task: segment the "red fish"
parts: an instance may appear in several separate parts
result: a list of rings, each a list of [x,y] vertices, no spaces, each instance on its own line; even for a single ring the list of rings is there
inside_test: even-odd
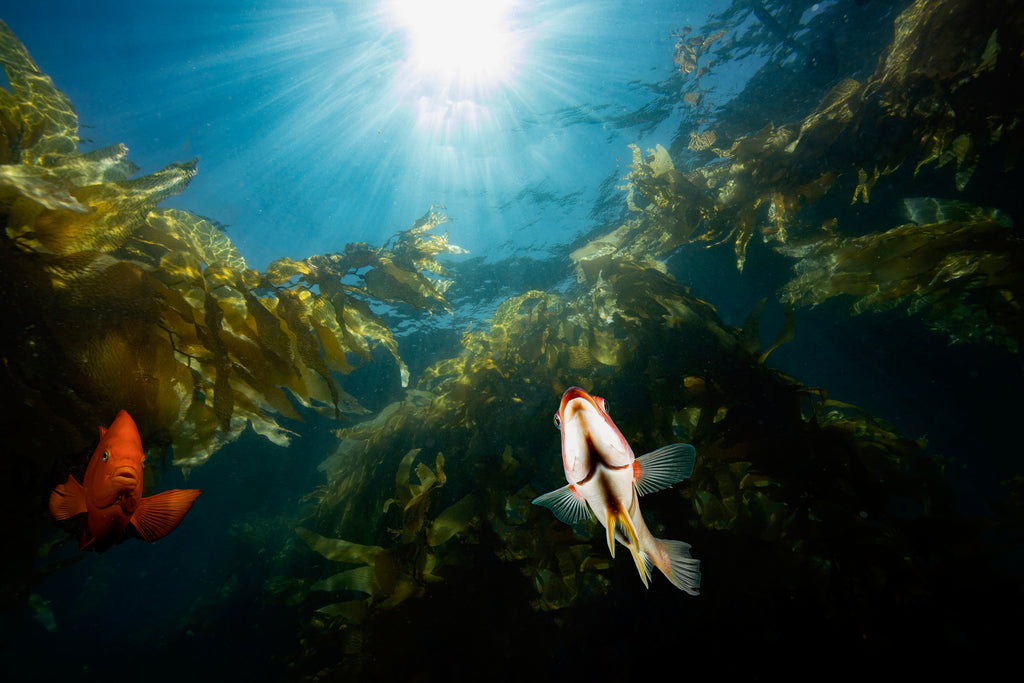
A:
[[[608,414],[604,399],[590,395],[579,387],[572,387],[564,393],[555,421],[561,432],[563,464],[568,485],[538,497],[532,502],[550,508],[559,520],[571,524],[589,516],[588,507],[606,528],[609,549],[614,559],[615,539],[630,551],[645,586],[649,584],[653,564],[679,589],[697,596],[700,582],[699,560],[692,559],[687,542],[656,539],[647,528],[639,508],[639,496],[666,488],[690,476],[695,462],[695,450],[689,444],[672,444],[636,459],[631,448]]]
[[[108,429],[99,426],[100,440],[87,467],[82,485],[72,475],[52,492],[49,501],[50,512],[56,520],[61,521],[82,514],[86,515],[83,525],[80,549],[91,549],[101,552],[129,537],[129,525],[145,541],[152,542],[170,533],[184,518],[201,492],[197,489],[175,489],[147,497],[142,496],[144,454],[140,435],[134,420],[122,409]]]

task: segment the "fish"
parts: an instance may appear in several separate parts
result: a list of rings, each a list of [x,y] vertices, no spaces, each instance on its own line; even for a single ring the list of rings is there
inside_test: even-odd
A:
[[[102,552],[134,535],[148,542],[153,542],[167,535],[178,526],[201,493],[201,489],[174,489],[146,497],[142,497],[144,453],[137,425],[125,410],[120,410],[109,428],[99,427],[99,442],[92,455],[81,484],[71,475],[51,492],[48,509],[55,520],[62,521],[85,514],[79,549]]]
[[[606,529],[608,547],[614,560],[616,540],[629,550],[645,587],[649,587],[653,567],[657,567],[675,587],[692,595],[699,595],[700,561],[692,558],[689,543],[655,538],[644,522],[639,503],[640,496],[669,487],[689,477],[695,464],[696,452],[692,445],[679,443],[668,445],[638,458],[609,415],[604,399],[589,394],[579,387],[570,387],[563,396],[554,422],[561,432],[561,450],[567,485],[537,497],[531,502],[550,509],[561,522],[571,524],[587,518],[591,512]]]

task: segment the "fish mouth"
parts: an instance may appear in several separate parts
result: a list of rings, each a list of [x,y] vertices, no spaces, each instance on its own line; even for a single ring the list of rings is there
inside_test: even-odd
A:
[[[572,387],[563,394],[559,412],[561,414],[563,422],[568,423],[572,421],[580,412],[592,409],[599,410],[595,399],[586,391],[578,387]],[[582,400],[584,405],[572,405],[576,399]]]
[[[114,472],[111,476],[112,481],[126,488],[134,488],[138,482],[138,477],[134,469],[130,467],[121,467],[114,471]]]
[[[568,404],[575,399],[584,399],[588,404],[595,405],[594,400],[589,393],[578,387],[571,387],[563,395],[560,408],[563,413]]]

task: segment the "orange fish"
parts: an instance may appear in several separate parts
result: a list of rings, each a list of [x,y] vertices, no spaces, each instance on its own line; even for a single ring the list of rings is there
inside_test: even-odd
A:
[[[690,476],[695,462],[695,449],[687,444],[672,444],[638,458],[608,414],[604,399],[591,395],[577,387],[571,387],[563,396],[555,421],[561,432],[563,464],[568,485],[538,497],[532,503],[550,508],[559,520],[571,524],[588,517],[591,510],[606,530],[609,549],[614,559],[616,540],[631,553],[645,587],[649,585],[652,567],[657,567],[678,589],[697,596],[700,583],[699,561],[691,557],[689,543],[655,538],[647,528],[640,510],[639,496],[666,488]]]
[[[101,552],[129,537],[128,526],[132,527],[139,537],[150,543],[170,533],[184,518],[201,492],[197,489],[175,489],[147,497],[142,496],[144,454],[140,435],[134,420],[122,409],[108,429],[99,426],[100,440],[87,467],[82,485],[72,475],[52,492],[49,501],[50,512],[56,520],[61,521],[85,513],[80,549],[92,549]]]

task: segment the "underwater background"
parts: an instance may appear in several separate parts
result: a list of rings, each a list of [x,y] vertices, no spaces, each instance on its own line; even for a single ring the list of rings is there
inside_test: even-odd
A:
[[[150,679],[323,681],[636,677],[668,669],[673,675],[747,679],[984,674],[1001,670],[1018,644],[1022,589],[1024,487],[1017,434],[1024,315],[1021,173],[1024,11],[1010,0],[615,2],[278,2],[76,3],[0,3],[0,298],[3,308],[0,612],[0,676],[6,681]],[[694,444],[697,464],[688,480],[642,499],[645,522],[658,537],[687,541],[701,564],[700,596],[680,592],[657,572],[646,589],[622,548],[612,559],[601,526],[589,520],[566,526],[532,499],[565,484],[553,414],[572,385],[604,397],[612,419],[638,455],[678,441]],[[102,553],[78,550],[81,518],[55,522],[46,501],[69,474],[80,480],[99,436],[121,408],[136,420],[146,451],[146,494],[185,487],[204,491],[175,532],[151,544],[132,537]]]

